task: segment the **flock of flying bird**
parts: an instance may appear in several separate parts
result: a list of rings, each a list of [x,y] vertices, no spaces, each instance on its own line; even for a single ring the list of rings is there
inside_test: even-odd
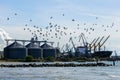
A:
[[[80,23],[77,23],[75,28],[77,29],[75,30],[70,31],[70,27],[66,26],[60,26],[60,25],[55,23],[51,21],[51,22],[48,23],[48,26],[44,27],[40,27],[36,25],[34,25],[31,27],[30,28],[29,23],[25,24],[24,27],[24,31],[26,31],[30,32],[32,36],[36,36],[37,34],[37,37],[41,40],[48,40],[46,41],[53,39],[61,40],[63,38],[67,38],[69,35],[69,38],[72,37],[75,39],[78,37],[79,37],[79,36],[81,32],[82,29],[85,33],[86,35],[86,33],[90,35],[91,34],[96,30],[96,26],[98,26],[98,24],[92,24],[92,27],[88,27],[90,26],[86,23],[82,23],[82,27]],[[110,24],[112,25],[101,25],[101,26],[103,29],[103,31],[107,31],[108,29],[113,28],[115,24],[113,23]],[[73,23],[77,21],[76,19],[71,19],[71,24],[73,21]],[[49,20],[55,19],[52,15],[49,19],[51,19]],[[61,14],[62,17],[65,17],[65,14]],[[96,17],[95,16],[95,20],[97,20],[100,18]],[[19,14],[15,13],[13,14],[16,16]],[[30,19],[29,22],[31,22],[34,20]],[[9,21],[10,19],[8,16],[7,20]],[[115,31],[118,32],[118,30]],[[78,32],[80,33],[77,33]]]

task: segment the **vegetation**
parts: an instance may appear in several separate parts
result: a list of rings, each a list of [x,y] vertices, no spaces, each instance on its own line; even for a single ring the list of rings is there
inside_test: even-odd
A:
[[[33,60],[33,56],[29,55],[25,57],[25,61],[28,62],[34,61]]]
[[[45,61],[53,62],[55,59],[56,58],[50,56],[46,58],[45,57]]]

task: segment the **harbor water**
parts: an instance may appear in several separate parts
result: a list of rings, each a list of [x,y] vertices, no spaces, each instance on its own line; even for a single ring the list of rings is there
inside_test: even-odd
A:
[[[101,66],[95,67],[27,67],[25,68],[21,67],[11,68],[1,67],[0,70],[0,80],[120,80],[120,71],[119,73],[120,67],[120,62],[118,62],[120,61],[116,62],[116,66],[106,66],[108,67],[103,66],[99,67]],[[113,63],[111,62],[110,62],[111,64]]]

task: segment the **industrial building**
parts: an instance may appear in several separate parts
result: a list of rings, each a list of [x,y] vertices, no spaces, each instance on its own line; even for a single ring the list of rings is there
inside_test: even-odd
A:
[[[39,44],[34,42],[30,42],[32,43],[27,44],[26,47],[28,50],[28,55],[30,55],[34,57],[35,59],[42,58],[43,58],[42,49],[43,48],[40,48]]]
[[[56,53],[56,49],[46,43],[45,42],[42,46],[41,44],[41,48],[43,49],[43,57],[45,58],[50,57],[54,57],[55,58],[57,54]]]
[[[11,59],[22,59],[26,57],[27,55],[27,48],[22,45],[16,41],[14,42],[8,46],[4,48],[4,58]]]
[[[38,59],[43,58],[52,57],[56,58],[59,51],[57,48],[55,48],[52,46],[47,43],[49,43],[53,44],[53,42],[41,41],[31,40],[33,41],[29,40],[5,40],[7,41],[7,45],[4,49],[4,58],[7,59],[22,59],[29,55],[33,56],[34,59]],[[13,41],[13,43],[9,45],[8,44],[9,41]],[[18,43],[18,42],[22,42],[23,44]],[[44,43],[41,45],[39,44]]]

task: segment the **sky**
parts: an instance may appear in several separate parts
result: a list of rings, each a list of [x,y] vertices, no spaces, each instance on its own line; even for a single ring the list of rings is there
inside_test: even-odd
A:
[[[105,36],[106,38],[109,34],[111,36],[105,44],[108,50],[117,51],[120,55],[120,41],[119,43],[120,37],[119,38],[120,30],[120,4],[119,6],[120,0],[0,0],[0,28],[4,29],[7,32],[11,38],[16,39],[29,39],[33,36],[27,31],[22,30],[26,27],[29,28],[30,28],[33,30],[34,30],[33,25],[35,25],[41,28],[45,29],[45,27],[49,25],[50,22],[54,24],[59,24],[57,25],[68,27],[69,29],[65,32],[67,33],[75,31],[77,33],[72,36],[80,35],[78,34],[83,33],[84,33],[87,38],[87,41],[91,42],[94,38]],[[61,40],[55,39],[51,39],[49,40],[55,42],[55,46],[57,45],[57,41],[59,41],[61,45],[61,46],[66,43],[68,42],[70,36],[63,36]],[[84,28],[93,28],[96,30],[94,31],[89,33],[84,31]],[[77,40],[79,39],[73,39],[77,46],[78,45]],[[79,30],[76,28],[78,28],[77,24],[79,24]],[[73,23],[72,19],[76,20]],[[94,24],[98,24],[96,26],[92,25]],[[52,16],[52,19],[49,18]],[[0,41],[1,43],[2,45],[2,41]],[[61,15],[65,14],[64,15],[64,16]],[[9,18],[9,20],[6,19]],[[27,26],[24,25],[28,24],[27,25]],[[101,26],[104,25],[104,27]],[[40,40],[42,40],[41,37]]]

